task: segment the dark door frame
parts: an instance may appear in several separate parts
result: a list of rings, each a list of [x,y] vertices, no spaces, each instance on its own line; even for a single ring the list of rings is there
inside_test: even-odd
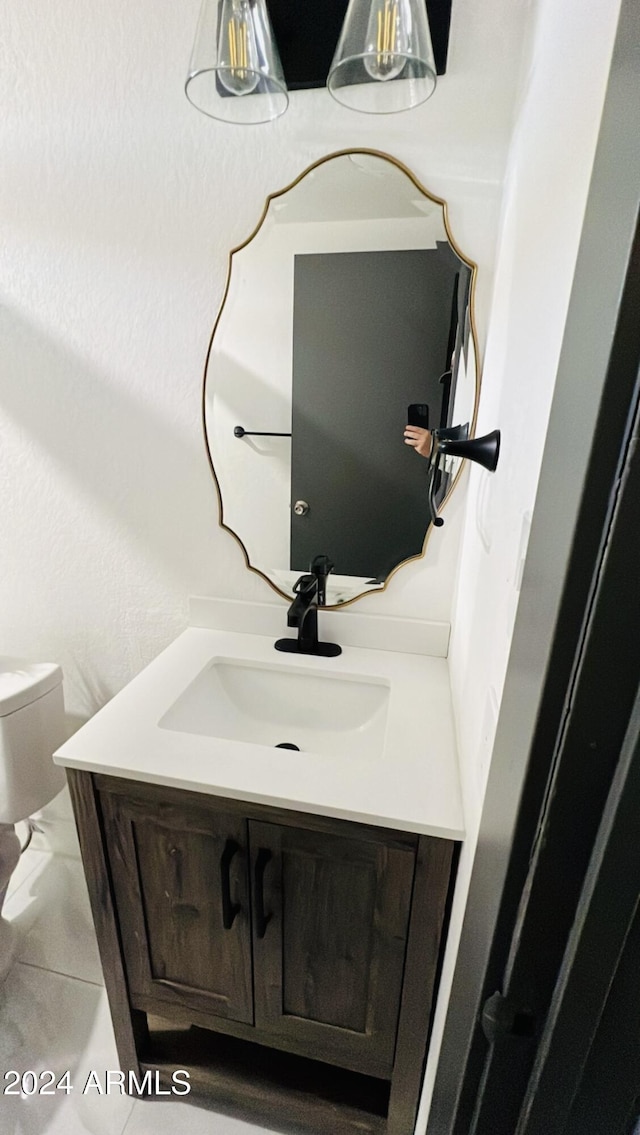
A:
[[[585,647],[606,641],[606,610],[616,613],[623,640],[608,643],[609,659],[625,674],[622,653],[630,641],[612,585],[615,574],[608,538],[625,489],[621,477],[630,455],[632,417],[640,359],[640,260],[637,235],[640,194],[640,9],[635,0],[623,0],[560,362],[499,723],[428,1126],[428,1135],[503,1135],[514,1135],[517,1119],[580,892],[599,817],[609,791],[638,676],[629,672],[619,699],[613,682],[601,690],[600,707],[612,725],[600,770],[588,744],[602,745],[603,732],[587,739],[580,766],[580,728],[575,699],[585,692]],[[532,862],[544,862],[554,887],[546,896],[551,920],[555,904],[570,903],[549,951],[546,947],[528,972],[518,968],[533,940],[525,934]],[[484,1002],[495,991],[510,992],[525,1033],[527,1014],[533,1034],[490,1046],[479,1023]],[[556,833],[561,831],[555,806],[566,806],[574,785],[574,801],[588,818],[587,830],[573,829],[580,851],[561,864],[556,857],[564,843],[558,838],[555,859],[544,856],[540,833],[553,815]],[[634,550],[618,525],[619,578],[623,578]],[[573,744],[572,764],[562,765],[563,743]],[[584,778],[579,773],[588,766],[596,775]]]
[[[637,1045],[640,1026],[640,992],[637,981],[637,923],[640,900],[640,867],[637,854],[638,804],[640,797],[640,692],[639,688],[591,859],[550,1008],[539,1043],[517,1130],[518,1135],[545,1135],[565,1128],[585,1130],[579,1115],[589,1114],[589,1135],[627,1135],[640,1116],[640,1076],[637,1059]],[[634,976],[620,1015],[620,997],[612,1010],[613,1024],[602,1043],[598,1034],[611,1001],[612,990],[629,949],[627,961]],[[595,1077],[591,1055],[600,1043],[602,1049],[599,1060],[600,1074],[604,1058],[606,1077]],[[574,1109],[586,1087],[587,1101],[575,1115]]]

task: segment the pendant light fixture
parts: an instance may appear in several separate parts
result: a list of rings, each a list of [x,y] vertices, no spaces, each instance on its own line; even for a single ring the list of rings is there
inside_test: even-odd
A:
[[[294,89],[320,86],[324,79],[332,98],[351,109],[372,114],[388,114],[410,109],[427,100],[435,89],[437,72],[445,71],[452,0],[347,0],[331,0],[326,11],[314,8],[312,25],[306,8],[300,11],[290,0],[203,0],[185,90],[194,107],[216,119],[238,124],[264,123],[279,117],[288,107],[289,94],[266,2],[282,41],[286,73]],[[327,76],[328,57],[346,7],[346,14]],[[435,63],[427,6],[434,20]]]
[[[188,99],[196,108],[213,118],[237,124],[255,124],[268,122],[280,116],[287,109],[289,96],[266,5],[266,0],[203,0],[185,88]]]
[[[374,114],[394,113],[415,107],[428,99],[436,87],[436,70],[425,0],[350,0],[341,33],[327,80],[328,91],[341,104],[354,110]]]

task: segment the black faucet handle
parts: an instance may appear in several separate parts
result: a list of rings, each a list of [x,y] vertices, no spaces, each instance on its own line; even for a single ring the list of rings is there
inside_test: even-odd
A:
[[[333,566],[327,556],[319,556],[312,562],[312,572],[300,576],[293,586],[294,598],[287,612],[287,626],[299,628],[297,639],[278,639],[274,645],[277,650],[288,653],[315,655],[323,657],[335,657],[341,654],[341,647],[335,643],[319,642],[318,637],[318,606],[324,606],[326,578]]]

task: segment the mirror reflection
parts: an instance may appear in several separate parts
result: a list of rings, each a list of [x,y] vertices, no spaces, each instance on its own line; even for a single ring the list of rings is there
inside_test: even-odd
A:
[[[232,254],[226,295],[212,337],[205,373],[204,418],[208,449],[221,500],[221,522],[241,542],[248,563],[286,597],[317,555],[327,556],[334,568],[327,580],[326,606],[334,606],[383,587],[399,565],[422,554],[430,525],[427,463],[419,443],[422,430],[474,422],[477,379],[477,354],[472,315],[474,268],[455,245],[448,230],[444,203],[430,196],[407,171],[392,159],[366,150],[326,158],[305,172],[292,187],[270,198],[262,220],[252,238]],[[456,480],[461,459],[446,458],[435,490],[440,505]]]

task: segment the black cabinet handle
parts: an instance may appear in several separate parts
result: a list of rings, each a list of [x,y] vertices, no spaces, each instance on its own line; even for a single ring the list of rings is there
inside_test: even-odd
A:
[[[234,857],[241,849],[239,844],[234,839],[228,838],[220,859],[220,874],[222,905],[222,923],[225,930],[231,929],[236,916],[240,911],[241,907],[239,903],[233,903],[231,899],[230,866]]]
[[[264,902],[264,876],[266,867],[272,857],[272,851],[266,848],[260,848],[255,861],[254,876],[255,885],[254,890],[256,933],[257,939],[263,939],[267,926],[272,916],[271,912],[265,915]]]

